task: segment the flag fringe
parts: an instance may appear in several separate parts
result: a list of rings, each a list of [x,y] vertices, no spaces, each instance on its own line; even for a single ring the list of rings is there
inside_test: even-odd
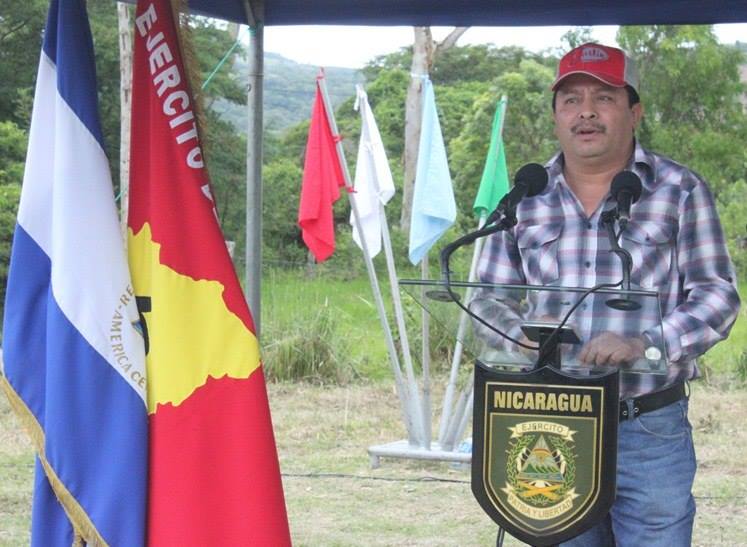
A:
[[[4,375],[0,375],[0,386],[5,393],[12,408],[30,437],[46,475],[55,494],[72,524],[74,531],[73,547],[86,544],[97,547],[106,547],[106,543],[85,511],[59,478],[47,460],[45,454],[45,436],[42,428],[34,415],[17,393]]]

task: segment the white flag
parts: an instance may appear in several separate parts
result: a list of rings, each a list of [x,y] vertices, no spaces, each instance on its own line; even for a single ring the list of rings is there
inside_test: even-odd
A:
[[[391,172],[379,131],[367,98],[367,94],[361,85],[356,85],[357,95],[356,103],[361,115],[361,131],[354,184],[354,196],[360,217],[361,228],[371,258],[375,257],[381,250],[382,217],[381,206],[385,205],[393,197],[395,190]],[[361,238],[351,213],[350,221],[353,226],[353,238],[357,245],[362,248]]]

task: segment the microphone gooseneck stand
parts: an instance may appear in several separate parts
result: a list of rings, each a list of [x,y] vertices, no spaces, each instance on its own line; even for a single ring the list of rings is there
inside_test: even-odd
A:
[[[632,256],[628,251],[620,246],[618,240],[625,226],[621,226],[620,232],[616,234],[614,227],[615,220],[619,217],[617,209],[611,209],[602,213],[601,218],[601,224],[606,230],[610,245],[610,251],[618,256],[622,264],[622,275],[621,288],[625,291],[631,291],[631,283],[630,278],[632,267]],[[633,300],[624,297],[608,299],[605,304],[610,308],[622,311],[632,311],[640,309],[641,305]]]
[[[535,350],[540,349],[536,346],[527,344],[514,338],[492,325],[476,314],[461,302],[460,296],[453,291],[451,284],[450,257],[457,249],[469,244],[482,237],[501,231],[506,231],[516,225],[517,221],[514,210],[509,210],[499,221],[494,224],[467,234],[448,244],[443,248],[440,254],[440,268],[445,289],[451,300],[459,306],[468,316],[503,338],[526,349]]]

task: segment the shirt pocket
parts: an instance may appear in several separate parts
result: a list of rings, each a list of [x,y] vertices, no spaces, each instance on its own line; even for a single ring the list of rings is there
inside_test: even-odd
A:
[[[522,260],[526,280],[528,285],[545,285],[555,283],[559,278],[558,249],[559,238],[562,230],[562,224],[547,224],[527,226],[519,230],[517,234],[517,243]]]
[[[675,227],[671,224],[665,222],[649,221],[631,221],[622,235],[624,248],[630,252],[632,259],[631,282],[639,287],[649,289],[658,289],[667,285],[672,264],[673,251],[675,243],[674,239]]]

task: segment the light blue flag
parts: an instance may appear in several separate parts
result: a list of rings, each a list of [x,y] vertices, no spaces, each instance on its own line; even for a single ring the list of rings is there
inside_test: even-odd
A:
[[[3,325],[3,369],[0,384],[32,437],[37,459],[32,516],[31,545],[44,547],[69,546],[75,542],[91,545],[144,546],[148,450],[144,341],[138,330],[138,311],[132,289],[99,120],[93,46],[84,0],[52,0],[45,30],[34,101],[25,171],[9,269]]]
[[[423,81],[423,120],[420,130],[420,145],[418,149],[418,164],[415,176],[415,190],[412,200],[412,217],[410,221],[410,262],[418,264],[438,240],[454,222],[456,218],[456,207],[444,142],[436,108],[436,97],[433,91],[433,85],[429,79]]]

